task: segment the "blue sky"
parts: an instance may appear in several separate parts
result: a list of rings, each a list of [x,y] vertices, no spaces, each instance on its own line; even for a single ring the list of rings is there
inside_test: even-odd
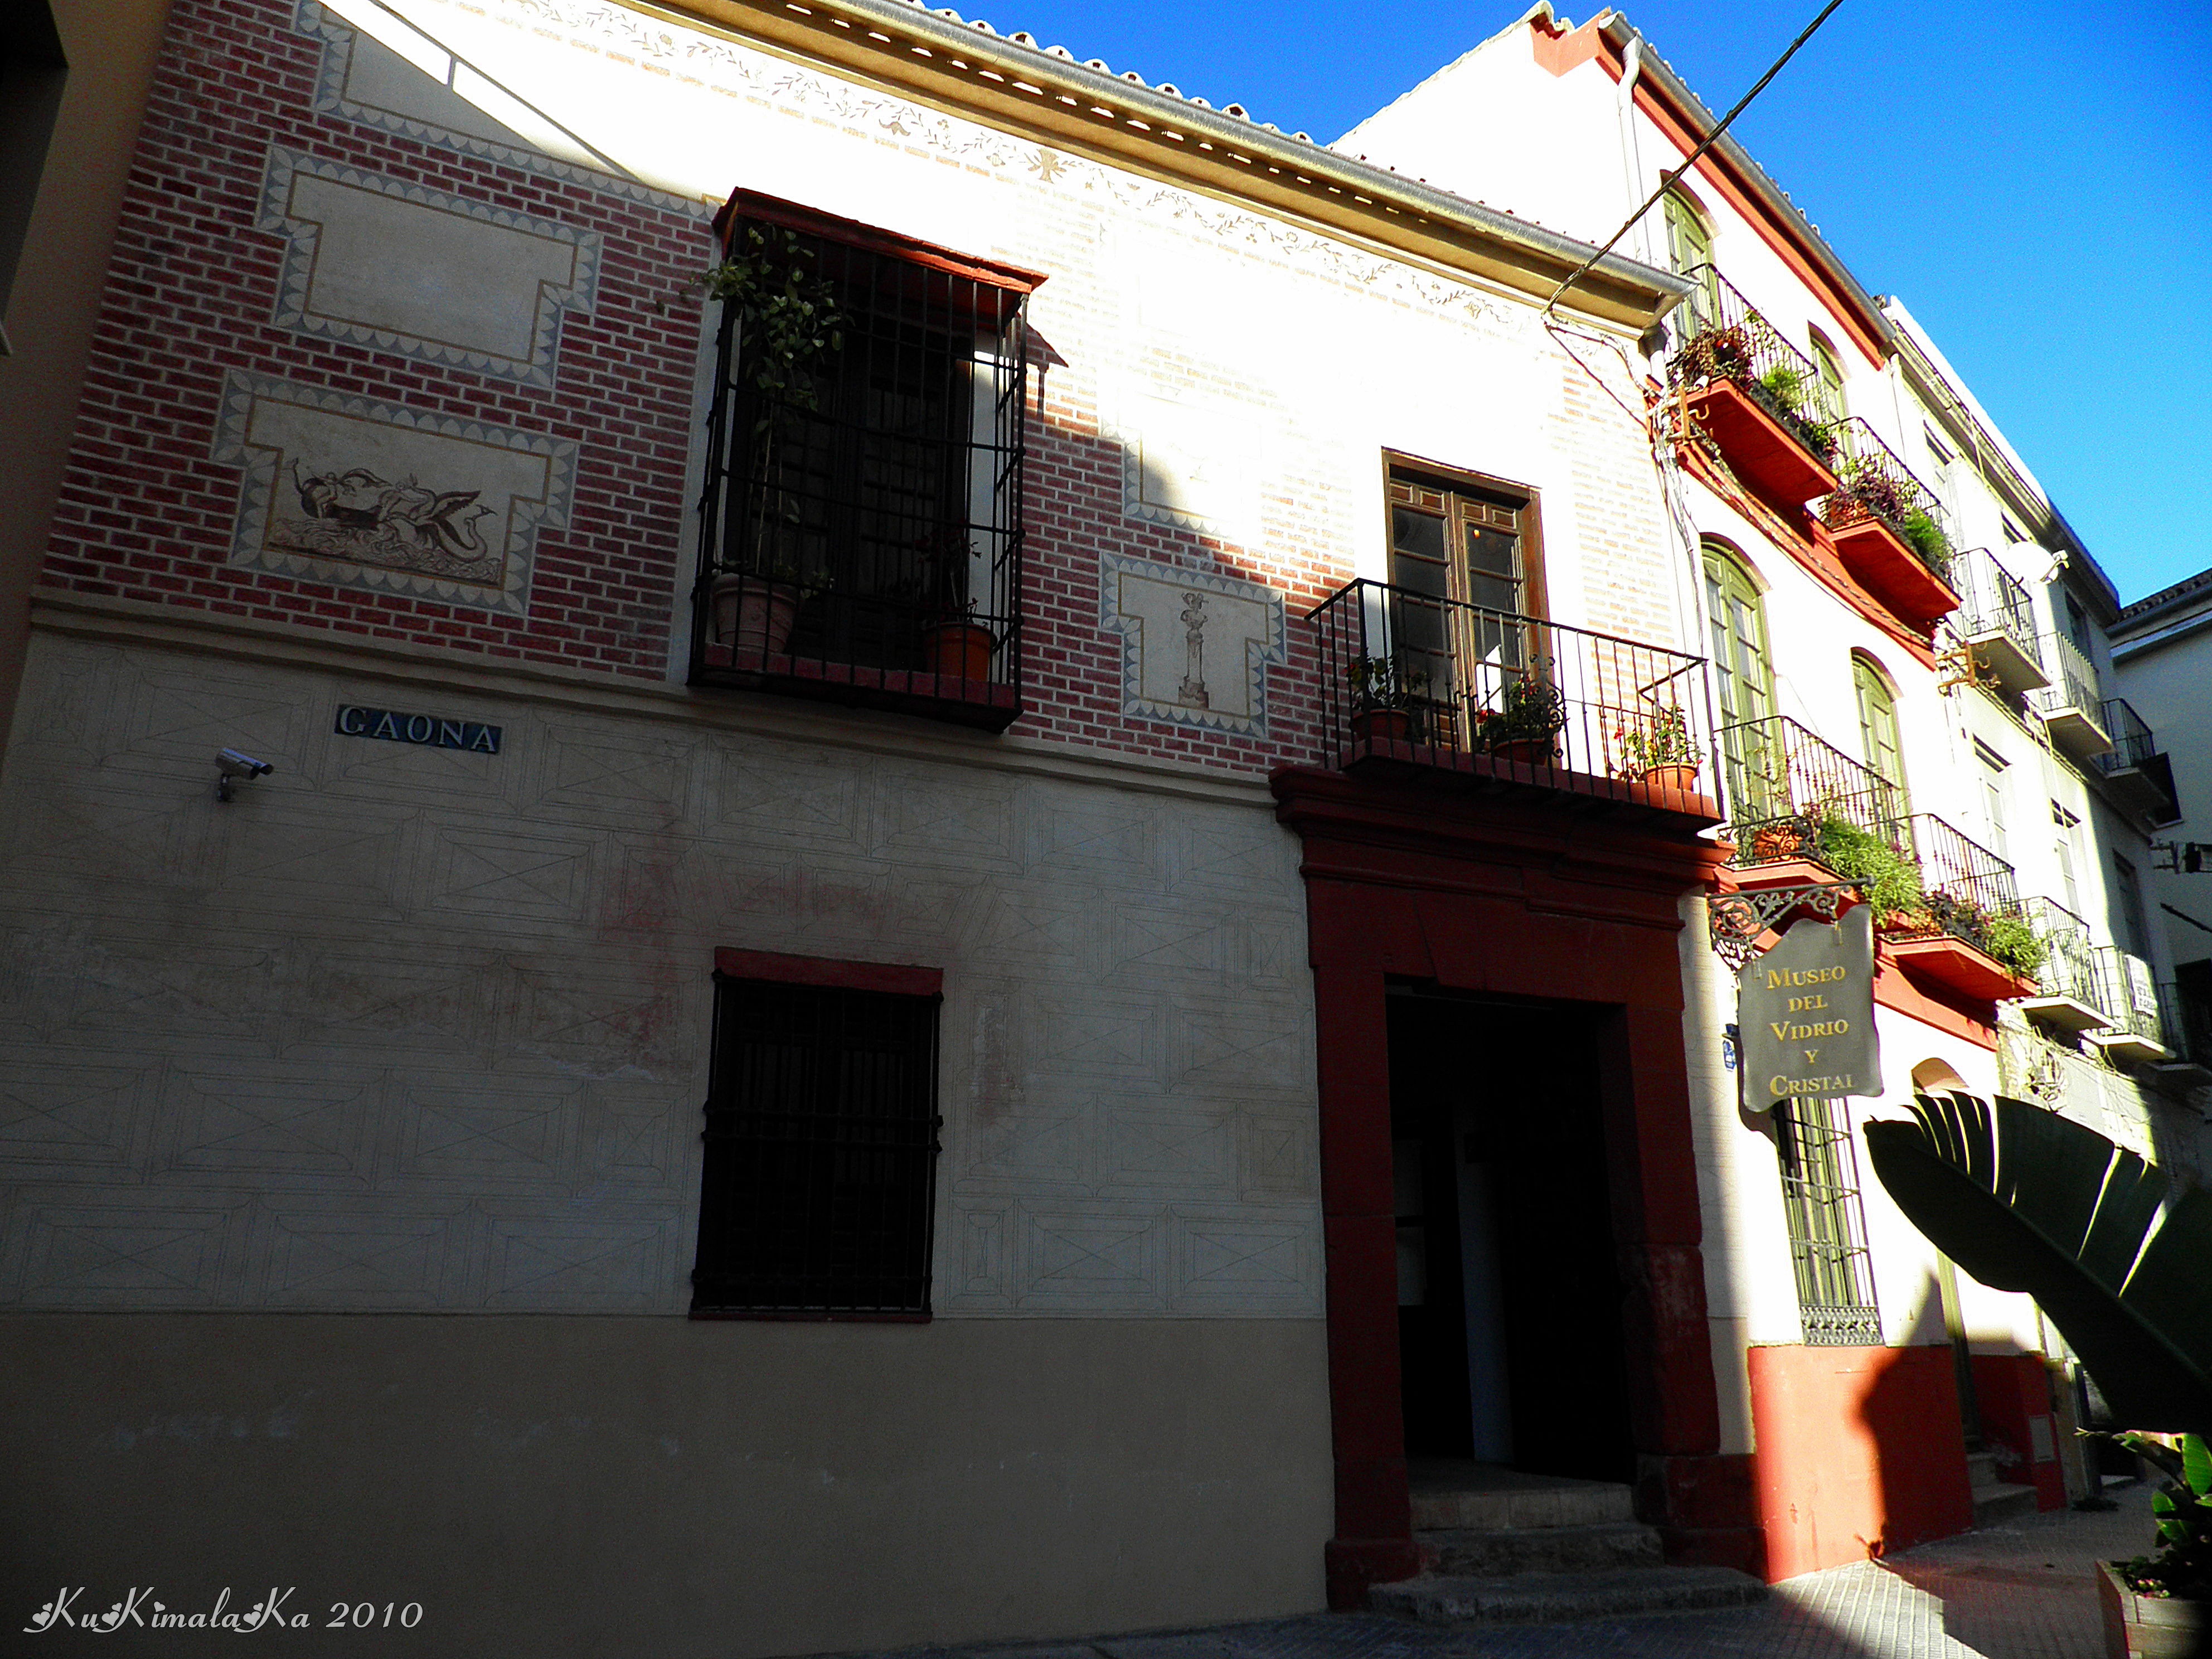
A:
[[[2140,597],[2212,564],[2212,0],[2167,0],[2118,9],[2069,0],[1906,5],[1896,0],[1847,0],[1734,129],[1876,294],[1897,294],[1932,334],[2127,599]],[[1516,0],[1347,8],[1282,0],[1265,9],[1206,0],[1140,8],[1073,0],[969,0],[963,12],[1143,76],[1326,142],[1521,13]],[[1819,0],[1643,0],[1626,13],[1712,108],[1726,110],[1819,9]],[[1598,9],[1561,7],[1578,22]]]

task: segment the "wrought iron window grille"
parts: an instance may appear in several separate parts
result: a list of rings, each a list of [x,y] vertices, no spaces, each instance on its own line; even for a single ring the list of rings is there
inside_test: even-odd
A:
[[[1856,1150],[1848,1121],[1838,1122],[1838,1106],[1823,1099],[1780,1101],[1773,1109],[1788,1227],[1805,1342],[1808,1345],[1878,1346],[1882,1338],[1856,1165]]]
[[[926,1317],[930,1310],[931,1254],[939,1119],[937,1103],[938,997],[737,979],[718,974],[710,1097],[707,1103],[700,1222],[692,1312],[776,1317]]]
[[[721,221],[732,264],[718,326],[693,623],[692,680],[904,709],[1000,729],[1020,711],[1029,292],[1042,279],[741,191]],[[785,301],[795,294],[812,308],[794,313]]]

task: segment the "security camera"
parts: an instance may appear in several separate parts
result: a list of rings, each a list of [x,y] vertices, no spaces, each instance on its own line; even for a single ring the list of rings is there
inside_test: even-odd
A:
[[[228,802],[233,799],[234,785],[238,780],[252,780],[272,773],[273,765],[228,747],[218,751],[216,761],[218,770],[216,796],[219,801]]]

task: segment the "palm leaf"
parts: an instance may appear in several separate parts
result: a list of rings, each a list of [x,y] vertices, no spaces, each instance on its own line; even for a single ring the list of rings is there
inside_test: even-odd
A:
[[[1930,1241],[1974,1278],[1994,1289],[2031,1294],[2089,1370],[2119,1420],[2137,1428],[2212,1434],[2212,1194],[2172,1188],[2162,1171],[2079,1124],[2018,1101],[1917,1097],[1912,1122],[1869,1122],[1865,1128],[1872,1164],[1896,1204]]]

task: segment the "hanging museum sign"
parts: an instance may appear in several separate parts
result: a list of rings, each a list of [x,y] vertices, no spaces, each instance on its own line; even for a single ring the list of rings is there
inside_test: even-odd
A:
[[[1739,1014],[1745,1102],[1754,1110],[1767,1110],[1778,1100],[1880,1095],[1881,1088],[1874,1007],[1875,957],[1871,907],[1862,903],[1829,924],[1807,916],[1793,923],[1775,947],[1746,963],[1739,971]]]

